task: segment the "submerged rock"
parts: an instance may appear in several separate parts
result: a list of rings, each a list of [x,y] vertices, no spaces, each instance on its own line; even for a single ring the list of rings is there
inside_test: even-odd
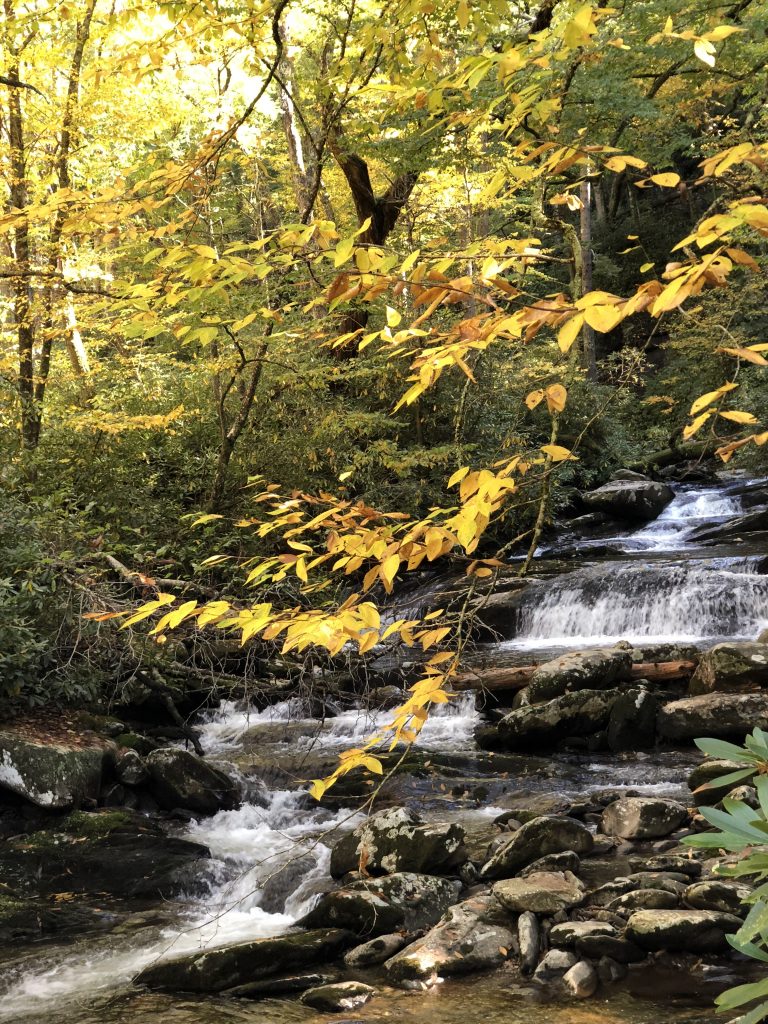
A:
[[[605,809],[602,816],[602,828],[605,833],[625,839],[640,840],[665,837],[677,829],[687,818],[687,809],[676,801],[654,798],[628,797],[617,800]]]
[[[753,642],[730,642],[717,645],[701,654],[698,664],[689,684],[689,693],[693,696],[705,693],[718,692],[745,692],[768,684],[768,644]]]
[[[656,518],[674,498],[674,491],[666,484],[656,482],[638,475],[630,479],[615,479],[592,491],[585,493],[582,497],[584,504],[591,509],[605,512],[615,517],[635,521],[646,521]]]
[[[631,665],[631,655],[629,651],[612,648],[596,648],[567,654],[539,666],[531,677],[528,688],[530,704],[540,704],[565,694],[586,690],[606,689],[617,680],[628,679]]]
[[[449,909],[439,924],[424,936],[387,961],[384,966],[388,976],[396,984],[407,984],[416,981],[431,981],[442,975],[461,974],[495,967],[503,963],[514,941],[510,920],[490,894],[483,894],[469,899]]]
[[[495,897],[506,910],[515,913],[529,911],[533,913],[552,914],[569,909],[583,901],[585,894],[585,887],[573,873],[540,872],[521,878],[506,879],[496,882],[492,890]]]
[[[320,929],[306,932],[295,932],[271,938],[264,938],[160,961],[142,970],[134,979],[134,983],[155,990],[172,992],[183,991],[206,993],[220,992],[263,978],[319,963],[324,963],[335,960],[355,941],[352,933],[338,929]]]
[[[437,876],[405,872],[382,877],[357,881],[323,896],[318,904],[299,923],[306,928],[335,927],[346,928],[360,935],[378,935],[397,930],[416,931],[435,924],[458,897],[459,884]]]
[[[338,878],[351,871],[357,871],[362,861],[369,874],[405,872],[427,872],[433,874],[450,873],[467,861],[468,854],[464,846],[466,836],[463,828],[457,824],[424,823],[418,815],[406,808],[390,808],[373,815],[365,822],[333,847],[330,870],[333,877]]]
[[[223,809],[232,809],[239,804],[239,792],[236,783],[227,775],[192,753],[180,748],[164,748],[152,752],[145,762],[150,775],[149,791],[161,807],[167,810],[181,808],[202,814],[213,814]]]
[[[701,737],[711,737],[743,740],[744,736],[758,726],[763,729],[768,728],[768,693],[708,693],[671,702],[658,709],[657,726],[660,738],[671,741],[690,740]]]
[[[702,953],[720,951],[729,947],[725,936],[738,930],[742,922],[738,917],[727,913],[699,910],[642,910],[629,917],[626,935],[628,939],[643,949],[649,951],[666,950]]]
[[[307,990],[300,998],[301,1003],[323,1012],[338,1012],[355,1009],[363,1005],[377,994],[377,990],[371,986],[358,981],[346,981],[325,985]]]
[[[545,855],[569,851],[579,854],[587,854],[592,850],[594,839],[587,827],[573,818],[549,816],[541,816],[525,824],[497,849],[481,869],[481,877],[485,879],[495,879],[509,877],[533,861]]]
[[[106,763],[114,757],[114,744],[95,741],[88,745],[58,739],[51,741],[29,737],[9,726],[0,731],[0,789],[6,789],[41,807],[62,810],[81,806],[84,802],[97,801],[101,785],[102,773]]]

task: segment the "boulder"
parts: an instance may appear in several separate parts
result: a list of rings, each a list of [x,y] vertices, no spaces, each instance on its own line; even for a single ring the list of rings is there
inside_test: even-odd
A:
[[[606,905],[606,909],[616,914],[628,914],[638,910],[653,909],[676,909],[679,904],[679,897],[676,893],[656,888],[637,889],[621,895],[612,900]]]
[[[550,949],[540,961],[533,974],[533,980],[540,984],[549,984],[562,978],[564,974],[578,962],[578,958],[573,952],[559,949]]]
[[[658,709],[658,701],[652,693],[642,688],[633,688],[620,694],[613,703],[610,713],[607,729],[608,745],[611,751],[618,752],[644,750],[654,748],[656,740],[656,721]]]
[[[587,827],[573,818],[550,816],[541,816],[523,825],[497,850],[483,866],[480,873],[483,879],[494,879],[510,877],[535,860],[545,855],[569,851],[579,854],[589,854],[595,841]]]
[[[550,944],[554,947],[568,949],[575,949],[578,942],[585,938],[595,936],[616,937],[616,928],[611,924],[595,920],[588,920],[584,921],[569,921],[554,925],[550,931],[549,938]]]
[[[563,984],[566,990],[572,997],[581,999],[590,998],[595,992],[599,983],[599,979],[595,970],[587,960],[581,960],[572,967],[563,977]]]
[[[528,688],[530,704],[540,704],[565,694],[586,690],[600,690],[609,688],[615,681],[629,678],[631,655],[629,651],[612,648],[598,648],[570,653],[538,666],[531,677]]]
[[[357,1009],[377,994],[377,990],[371,986],[358,981],[346,981],[325,985],[305,991],[300,998],[301,1003],[323,1012],[329,1012],[333,1013]]]
[[[253,981],[224,990],[222,994],[229,998],[250,999],[254,1000],[267,999],[293,994],[326,984],[333,980],[333,976],[312,972],[282,974]]]
[[[403,872],[383,877],[357,881],[323,896],[318,903],[299,923],[306,928],[332,927],[349,929],[359,935],[375,936],[398,930],[415,931],[434,925],[457,899],[459,885],[443,878],[422,874]]]
[[[506,879],[496,882],[492,889],[494,895],[504,908],[511,913],[520,913],[526,911],[538,914],[554,914],[577,905],[583,901],[585,894],[585,887],[572,872],[540,872],[523,877]]]
[[[377,965],[392,957],[406,945],[406,937],[399,933],[391,933],[379,936],[357,946],[346,953],[344,957],[344,963],[349,967],[356,969]]]
[[[564,872],[568,871],[577,874],[580,867],[580,857],[573,851],[569,850],[561,853],[549,854],[536,860],[519,871],[520,877],[525,877],[531,874],[542,872]]]
[[[146,760],[146,765],[150,775],[149,790],[161,807],[167,810],[181,808],[200,814],[213,814],[223,809],[232,809],[239,804],[239,790],[237,784],[227,775],[192,753],[180,748],[162,748],[150,753]]]
[[[0,845],[0,877],[16,886],[21,891],[42,894],[65,892],[110,894],[119,897],[171,898],[187,888],[205,865],[209,852],[205,846],[168,835],[158,826],[139,814],[125,810],[106,810],[92,813],[76,811],[57,823],[55,830],[35,832],[10,839]]]
[[[137,751],[130,749],[125,749],[117,758],[115,764],[115,774],[119,782],[127,786],[137,786],[146,784],[150,778],[150,773]]]
[[[706,693],[719,692],[746,692],[768,684],[768,644],[753,642],[730,642],[717,645],[701,654],[696,668],[689,682],[689,694],[693,696]]]
[[[585,505],[591,509],[605,512],[616,518],[642,522],[655,519],[674,498],[674,492],[667,484],[655,482],[647,478],[615,479],[592,491],[583,494],[582,499]]]
[[[0,789],[8,790],[40,807],[61,810],[80,807],[84,802],[96,802],[99,796],[103,769],[114,756],[114,745],[108,742],[100,743],[96,740],[88,744],[60,739],[54,742],[26,736],[21,732],[9,727],[0,731]]]
[[[749,769],[748,765],[734,761],[708,758],[690,772],[688,778],[688,787],[692,791],[694,801],[697,806],[713,806],[745,780],[739,780],[720,786],[714,787],[710,784],[717,778],[724,777],[739,771]],[[752,776],[747,776],[745,781],[749,781]]]
[[[449,909],[439,924],[424,936],[387,961],[384,966],[390,980],[396,984],[407,984],[417,981],[430,981],[442,975],[460,974],[497,967],[505,960],[514,940],[509,919],[489,892],[469,899]]]
[[[390,808],[373,815],[349,835],[343,838],[333,847],[330,868],[332,877],[339,878],[348,872],[358,870],[362,859],[369,874],[405,872],[426,872],[432,874],[451,873],[467,861],[468,854],[464,846],[466,836],[463,828],[457,824],[426,823],[414,812],[405,808]]]
[[[702,737],[710,737],[743,740],[744,736],[758,726],[763,729],[768,728],[768,693],[739,694],[709,693],[677,700],[660,707],[657,718],[657,728],[660,739],[672,741],[691,740]]]
[[[517,935],[520,959],[520,967],[523,974],[528,976],[534,969],[538,961],[541,945],[541,932],[536,915],[530,912],[524,912],[518,917],[517,928]]]
[[[760,509],[752,512],[732,518],[723,523],[703,526],[693,529],[686,539],[696,543],[713,541],[718,542],[739,539],[751,533],[768,531],[768,509]]]
[[[732,914],[700,910],[642,910],[632,915],[628,920],[626,936],[629,940],[646,951],[668,950],[700,953],[719,952],[729,947],[725,935],[736,932],[741,926],[741,920]]]
[[[687,887],[684,892],[683,897],[685,904],[693,909],[715,911],[740,916],[745,916],[749,908],[744,902],[750,895],[752,891],[750,887],[742,884],[713,880],[695,883]]]
[[[592,960],[597,960],[607,957],[621,964],[635,963],[645,959],[646,953],[633,943],[624,938],[608,935],[593,934],[580,937],[574,946],[579,954]]]
[[[140,972],[133,982],[153,990],[172,992],[183,991],[205,993],[220,992],[262,978],[280,974],[318,963],[326,963],[337,959],[354,941],[354,936],[349,932],[337,929],[321,929],[305,932],[294,932],[271,938],[263,938],[213,949],[196,952],[154,963]]]
[[[575,693],[565,694],[546,703],[526,706],[510,712],[501,719],[497,727],[498,743],[506,749],[551,748],[564,739],[577,736],[591,736],[606,727],[613,706],[619,694],[617,689],[601,690],[586,689]]]
[[[602,813],[602,829],[605,834],[633,840],[651,839],[664,837],[675,831],[688,817],[686,807],[676,801],[643,797],[626,797],[611,803]]]

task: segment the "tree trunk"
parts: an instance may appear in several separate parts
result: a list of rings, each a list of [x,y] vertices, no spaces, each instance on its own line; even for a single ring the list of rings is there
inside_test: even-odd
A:
[[[589,178],[589,166],[586,175],[580,186],[580,196],[581,202],[580,215],[581,273],[580,290],[582,296],[591,291],[593,286],[592,216],[592,187]],[[583,365],[589,380],[595,380],[597,375],[596,364],[595,332],[591,326],[585,323],[583,327]]]

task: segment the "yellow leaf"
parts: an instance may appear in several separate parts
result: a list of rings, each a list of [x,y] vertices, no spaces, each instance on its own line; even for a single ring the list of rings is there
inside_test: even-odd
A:
[[[732,34],[745,31],[746,30],[733,26],[729,26],[721,25],[707,33],[701,38],[715,42],[721,41],[727,38]]]
[[[671,16],[668,16],[665,23],[663,31],[663,35],[670,35],[673,30],[673,21]]]
[[[545,391],[540,389],[531,392],[526,396],[525,403],[528,409],[532,410],[538,406],[545,396]]]
[[[431,528],[426,531],[425,538],[428,560],[432,561],[439,556],[442,551],[443,543],[443,536],[441,531],[435,528]]]
[[[653,268],[655,264],[652,262],[648,262],[641,265],[640,270],[641,273],[644,273]]]
[[[447,486],[452,487],[464,479],[469,471],[469,467],[463,467],[458,470],[449,478]]]
[[[743,359],[754,364],[763,366],[768,365],[768,361],[752,348],[734,348],[725,347],[716,349],[718,351],[736,357]]]
[[[388,557],[381,565],[379,572],[381,577],[385,584],[385,587],[389,590],[400,565],[401,560],[399,554],[393,554]]]
[[[562,353],[565,353],[569,351],[576,339],[584,323],[584,314],[577,314],[564,324],[560,329],[558,333],[558,345]]]
[[[735,389],[738,385],[732,382],[724,385],[715,391],[704,394],[694,401],[690,410],[690,415],[694,416],[724,394]]]
[[[570,450],[555,444],[549,444],[541,447],[541,450],[554,462],[559,462],[569,460],[576,460],[576,456],[573,455]]]
[[[594,305],[586,308],[584,312],[584,318],[589,326],[602,333],[606,333],[612,330],[622,319],[623,314],[620,308],[616,306]]]
[[[460,0],[457,10],[457,21],[462,29],[466,29],[469,23],[470,17],[469,7],[466,0]]]
[[[687,440],[695,435],[707,420],[714,414],[714,410],[709,410],[696,417],[691,423],[684,428],[683,433],[683,438]]]
[[[715,48],[713,44],[705,39],[701,38],[694,43],[694,53],[704,63],[711,67],[715,67]]]
[[[546,398],[548,407],[550,412],[562,412],[565,407],[567,399],[567,392],[564,386],[560,384],[554,384],[546,389]]]
[[[740,424],[753,424],[759,422],[754,415],[748,412],[732,410],[734,411],[725,411],[720,413],[721,417]]]
[[[649,180],[662,187],[676,187],[680,182],[680,177],[677,173],[671,172],[663,172],[651,176]]]
[[[402,318],[400,313],[388,304],[386,307],[386,318],[387,326],[391,328],[397,327],[401,321]]]

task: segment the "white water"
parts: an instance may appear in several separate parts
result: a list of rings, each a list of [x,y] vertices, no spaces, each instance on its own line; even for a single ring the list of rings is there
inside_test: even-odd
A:
[[[693,528],[724,521],[742,511],[737,500],[713,489],[692,488],[681,491],[656,521],[628,535],[603,539],[600,543],[631,553],[647,552],[648,560],[608,561],[589,565],[554,580],[533,583],[518,609],[513,648],[523,650],[608,645],[624,640],[638,644],[670,642],[685,643],[715,642],[724,638],[753,639],[768,622],[768,577],[757,574],[755,561],[747,558],[718,559],[690,558],[697,548],[686,539]],[[684,552],[685,560],[659,557]]]

